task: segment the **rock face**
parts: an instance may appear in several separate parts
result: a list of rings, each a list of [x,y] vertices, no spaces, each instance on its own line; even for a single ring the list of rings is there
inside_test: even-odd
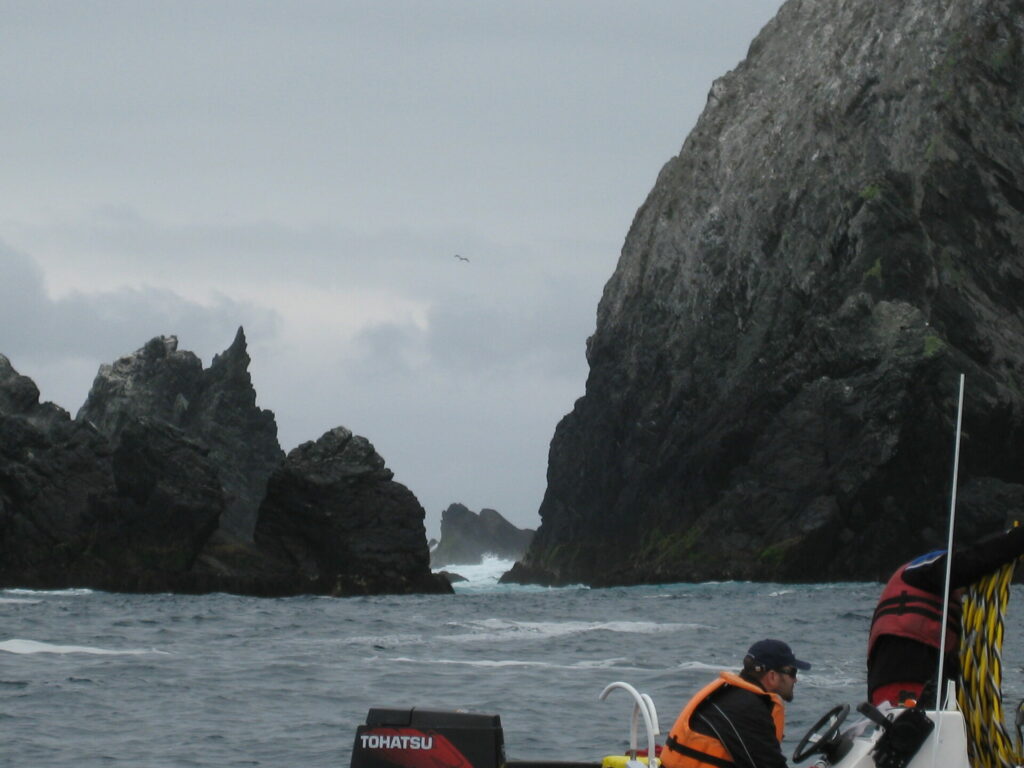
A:
[[[63,573],[90,582],[94,563],[88,551],[91,532],[105,516],[116,513],[112,453],[109,444],[90,428],[72,421],[67,413],[52,404],[39,404],[39,391],[33,382],[15,371],[7,358],[0,354],[0,582],[5,586],[47,587],[64,586]]]
[[[192,591],[191,569],[205,542],[216,529],[224,504],[215,468],[206,460],[204,447],[185,439],[169,426],[141,419],[124,425],[122,439],[115,445],[85,422],[77,422],[51,404],[38,404],[38,390],[27,378],[16,375],[6,358],[0,357],[0,585],[45,588],[80,586],[129,591],[165,589]]]
[[[964,538],[997,529],[1024,497],[1024,7],[1020,0],[905,0],[898,2],[789,0],[753,42],[746,60],[712,85],[704,113],[637,213],[598,309],[597,329],[586,346],[590,370],[585,395],[557,427],[551,447],[541,526],[518,575],[525,580],[602,584],[711,579],[881,579],[904,558],[945,542],[960,372],[966,373],[958,523]]]
[[[272,474],[256,527],[256,543],[290,565],[310,584],[309,592],[332,594],[371,594],[381,592],[442,592],[451,587],[445,578],[430,573],[422,507],[407,488],[393,480],[393,475],[368,441],[343,428],[335,428],[315,442],[306,442],[291,451],[283,465]]]
[[[524,555],[534,535],[534,530],[516,528],[495,510],[486,508],[477,515],[462,504],[453,503],[442,513],[441,526],[441,539],[437,546],[430,554],[431,567],[435,568],[455,564],[480,564],[487,553],[503,559],[518,559]]]
[[[36,384],[15,371],[6,357],[0,356],[0,587],[89,587],[120,591],[232,592],[257,595],[451,592],[449,582],[430,573],[422,509],[410,491],[397,484],[369,443],[340,429],[295,451],[286,461],[277,442],[274,414],[257,408],[249,374],[245,336],[240,329],[232,345],[205,370],[194,354],[178,351],[175,337],[157,337],[134,354],[102,367],[86,402],[75,419],[51,403],[39,404]],[[263,507],[268,515],[256,542],[253,537]]]
[[[249,359],[244,332],[240,327],[231,346],[204,371],[200,360],[192,352],[178,351],[176,336],[155,338],[137,352],[100,369],[86,401],[75,418],[87,421],[116,442],[125,427],[142,417],[171,425],[208,447],[211,460],[217,464],[226,506],[219,525],[228,534],[251,542],[258,509],[271,473],[282,461],[283,454],[277,440],[277,428],[273,414],[255,406],[256,395],[248,371]]]

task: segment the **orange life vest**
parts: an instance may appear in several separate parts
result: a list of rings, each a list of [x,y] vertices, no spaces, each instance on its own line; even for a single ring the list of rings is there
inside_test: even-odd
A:
[[[694,731],[689,724],[697,707],[716,691],[727,685],[738,687],[769,699],[772,705],[771,714],[775,727],[775,734],[780,743],[783,739],[784,725],[784,706],[780,697],[776,693],[771,693],[731,672],[722,671],[719,677],[696,694],[684,708],[670,731],[665,748],[661,754],[661,761],[665,768],[693,768],[710,765],[720,768],[728,768],[734,765],[731,755],[720,741],[712,736]]]
[[[911,639],[939,649],[943,607],[942,596],[911,586],[904,580],[903,575],[908,565],[904,565],[896,571],[885,586],[873,616],[868,643],[868,653],[869,659],[877,639],[883,635],[893,635]],[[945,644],[946,652],[957,651],[961,617],[960,590],[951,593],[947,618]]]

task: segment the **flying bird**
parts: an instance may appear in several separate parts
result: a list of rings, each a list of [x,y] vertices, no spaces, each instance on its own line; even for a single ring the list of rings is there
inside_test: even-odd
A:
[[[455,258],[465,262],[470,262],[469,258],[456,254],[454,255]]]

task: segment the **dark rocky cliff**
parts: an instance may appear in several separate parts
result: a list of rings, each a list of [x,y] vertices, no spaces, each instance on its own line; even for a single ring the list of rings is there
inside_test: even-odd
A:
[[[1024,3],[1019,0],[789,0],[751,45],[746,61],[712,85],[705,110],[677,156],[668,162],[636,216],[598,309],[596,332],[586,345],[590,371],[585,394],[554,432],[539,532],[513,579],[601,584],[720,578],[810,580],[881,578],[904,557],[945,542],[959,373],[967,374],[958,522],[964,538],[998,528],[1024,498]]]
[[[508,521],[497,510],[485,508],[478,514],[459,503],[454,503],[441,513],[441,539],[430,555],[431,566],[435,568],[458,564],[480,564],[486,554],[490,554],[503,559],[518,559],[524,555],[535,532],[529,529],[519,529]]]
[[[439,592],[440,578],[430,573],[424,525],[424,510],[410,490],[393,480],[393,474],[368,440],[340,427],[325,433],[320,439],[297,446],[271,477],[255,531],[256,543],[296,570],[314,587],[306,591],[333,594],[370,594],[382,592]]]
[[[256,395],[248,371],[249,359],[244,331],[240,327],[230,348],[215,357],[207,370],[192,352],[178,350],[176,337],[161,337],[151,340],[143,348],[108,365],[102,365],[86,400],[75,420],[89,422],[116,443],[123,429],[142,417],[172,425],[208,447],[211,460],[217,464],[226,506],[219,523],[225,533],[251,542],[258,508],[264,494],[268,477],[283,459],[273,413],[256,407]]]
[[[244,333],[240,329],[232,345],[205,370],[194,354],[178,350],[175,337],[156,337],[135,353],[102,367],[76,420],[51,403],[40,404],[38,388],[0,355],[0,586],[53,588],[74,586],[123,591],[233,592],[253,595],[451,592],[447,581],[430,573],[422,508],[409,490],[394,481],[370,443],[339,428],[283,457],[272,412],[256,408]]]

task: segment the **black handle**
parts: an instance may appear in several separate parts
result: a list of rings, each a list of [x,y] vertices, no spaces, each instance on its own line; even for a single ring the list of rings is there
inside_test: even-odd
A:
[[[868,702],[863,702],[857,706],[857,711],[862,714],[885,730],[887,730],[893,723],[884,716],[881,713],[877,708]]]

